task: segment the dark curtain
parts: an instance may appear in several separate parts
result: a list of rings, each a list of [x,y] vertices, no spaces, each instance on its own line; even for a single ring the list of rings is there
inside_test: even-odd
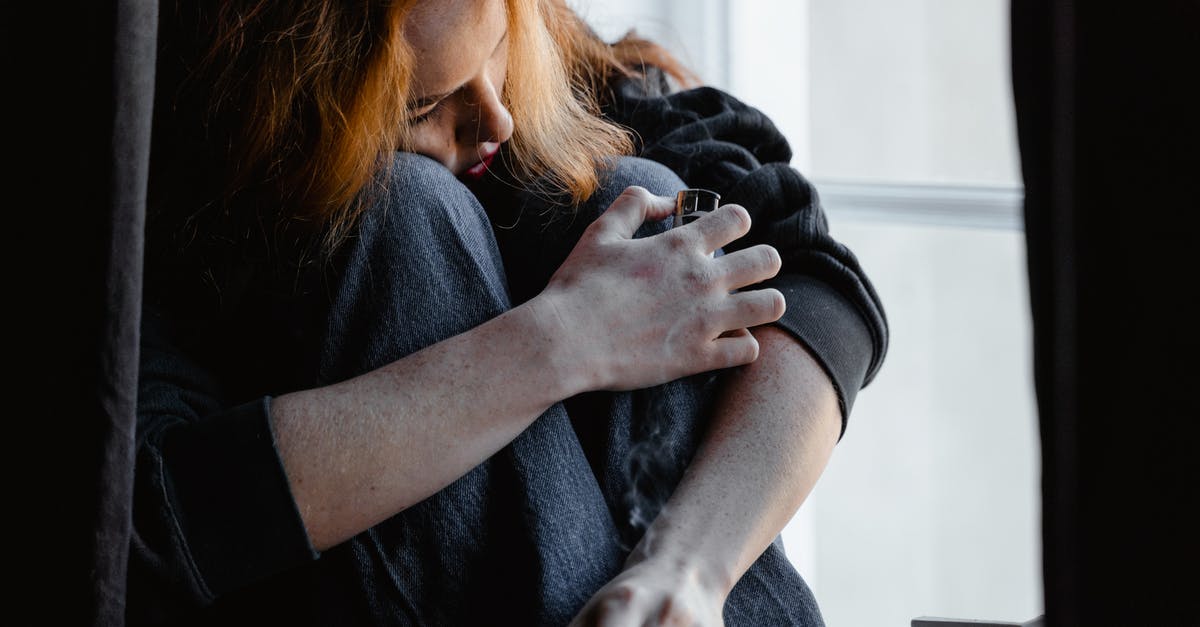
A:
[[[16,583],[6,591],[3,623],[19,625],[123,625],[125,580],[130,524],[143,239],[158,7],[156,0],[100,0],[80,3],[7,3],[0,18],[3,27],[6,182],[4,187],[7,327],[6,482],[10,487],[4,495],[7,579]]]
[[[1183,0],[1120,4],[1059,0],[1013,0],[1012,41],[1015,97],[1026,192],[1026,228],[1035,342],[1035,371],[1043,451],[1043,551],[1047,617],[1050,625],[1200,625],[1195,600],[1200,590],[1200,439],[1196,436],[1200,415],[1200,311],[1197,307],[1200,242],[1196,227],[1200,206],[1200,100],[1200,1]]]

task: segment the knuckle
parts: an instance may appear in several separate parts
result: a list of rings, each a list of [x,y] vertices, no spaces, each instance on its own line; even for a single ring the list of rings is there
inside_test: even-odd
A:
[[[641,596],[640,590],[636,587],[628,585],[621,585],[614,588],[614,598],[623,603],[627,603],[632,602]]]
[[[634,599],[635,594],[632,589],[624,588],[620,588],[607,591],[597,604],[596,609],[597,618],[604,620],[611,620],[621,615],[628,610]]]
[[[731,277],[750,283],[758,282],[777,274],[779,269],[778,254],[768,246],[760,245],[753,248],[737,254],[731,261],[727,270]]]
[[[735,346],[737,342],[725,341],[724,342],[712,343],[702,351],[702,360],[706,363],[708,368],[712,369],[727,368],[743,364],[745,361],[739,358],[740,350]]]
[[[579,273],[573,269],[557,273],[553,278],[558,285],[563,288],[570,289],[575,287],[582,283],[581,277]]]
[[[624,215],[636,210],[640,207],[645,204],[644,196],[647,192],[643,188],[632,186],[622,191],[609,205],[607,209],[602,213],[597,222],[606,223],[614,219],[620,218]]]
[[[751,257],[752,269],[757,277],[761,277],[772,272],[773,261],[771,253],[765,250],[760,249]]]
[[[709,328],[709,324],[705,316],[696,316],[686,321],[684,328],[688,336],[693,338],[698,337],[704,337],[708,334]]]
[[[748,231],[751,225],[751,218],[749,212],[742,206],[734,204],[724,205],[730,220],[741,232]]]
[[[682,230],[671,230],[664,234],[669,251],[674,255],[682,254],[691,247],[691,241]]]
[[[624,604],[618,604],[616,600],[610,597],[603,600],[596,604],[593,609],[593,621],[585,624],[592,625],[605,625],[609,624],[617,618],[624,609]]]
[[[640,186],[634,185],[624,189],[618,198],[624,198],[636,202],[645,202],[650,199],[651,195],[648,190]]]
[[[602,240],[606,233],[607,221],[603,216],[595,221],[587,227],[581,235],[577,246],[582,245],[590,245]]]
[[[746,302],[745,314],[747,319],[747,323],[751,325],[763,324],[777,320],[783,313],[785,305],[782,295],[775,290],[768,289],[762,291]]]
[[[739,303],[738,312],[740,316],[740,320],[749,324],[753,324],[765,317],[767,308],[764,300],[753,295],[747,295],[747,297]]]
[[[674,591],[664,602],[662,610],[662,616],[667,620],[668,624],[675,625],[693,625],[695,618],[687,599],[683,594]]]
[[[690,267],[684,272],[683,279],[685,285],[690,288],[696,291],[707,291],[708,287],[713,284],[714,280],[713,273],[706,265]]]

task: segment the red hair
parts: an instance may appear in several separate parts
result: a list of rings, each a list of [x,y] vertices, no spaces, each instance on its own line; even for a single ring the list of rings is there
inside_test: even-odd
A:
[[[417,0],[334,2],[323,0],[243,0],[223,3],[210,15],[200,15],[201,39],[207,41],[196,69],[188,78],[205,111],[204,138],[215,166],[212,204],[235,208],[237,198],[253,197],[256,205],[272,207],[277,218],[301,222],[322,235],[329,250],[346,235],[373,195],[372,184],[390,163],[390,153],[403,147],[408,112],[406,106],[413,58],[403,37],[403,20]],[[546,184],[578,201],[588,198],[598,186],[597,169],[606,158],[631,151],[629,133],[598,115],[601,90],[616,75],[636,76],[643,63],[660,67],[684,86],[697,81],[661,47],[631,35],[612,46],[602,41],[562,0],[507,0],[510,35],[509,68],[503,96],[514,120],[510,167],[519,180]]]

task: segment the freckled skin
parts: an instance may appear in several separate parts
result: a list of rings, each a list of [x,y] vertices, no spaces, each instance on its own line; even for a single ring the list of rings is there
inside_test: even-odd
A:
[[[753,331],[763,344],[759,360],[735,370],[727,380],[708,434],[679,487],[627,562],[626,571],[596,593],[572,623],[572,627],[641,624],[721,625],[723,604],[733,586],[791,518],[812,489],[828,461],[840,432],[840,412],[831,382],[807,350],[780,329],[760,326]]]

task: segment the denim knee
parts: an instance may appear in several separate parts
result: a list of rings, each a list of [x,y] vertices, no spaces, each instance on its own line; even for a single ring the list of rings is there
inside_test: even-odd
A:
[[[601,201],[607,199],[606,205],[612,202],[626,187],[637,185],[645,188],[652,193],[661,196],[674,196],[677,191],[686,188],[686,184],[671,170],[665,165],[644,158],[627,156],[615,159],[600,174],[601,186],[597,193]]]
[[[673,197],[680,190],[684,189],[688,186],[669,168],[659,163],[638,157],[622,157],[613,161],[609,168],[601,173],[601,186],[586,204],[592,209],[589,214],[599,215],[629,186],[641,186],[656,195]],[[669,220],[663,222],[646,224],[638,231],[637,236],[642,237],[665,230],[670,224]]]
[[[491,230],[487,216],[476,197],[446,168],[432,159],[418,154],[401,152],[396,154],[384,180],[378,198],[366,212],[360,229],[359,238],[384,238],[402,241],[406,248],[414,246],[436,253],[447,236],[478,240],[480,253],[494,248],[494,243],[489,243]]]
[[[438,162],[419,155],[398,152],[377,199],[363,215],[343,256],[333,291],[333,300],[324,351],[322,374],[334,380],[368,371],[485,322],[510,308],[503,267],[489,220],[475,196]]]

